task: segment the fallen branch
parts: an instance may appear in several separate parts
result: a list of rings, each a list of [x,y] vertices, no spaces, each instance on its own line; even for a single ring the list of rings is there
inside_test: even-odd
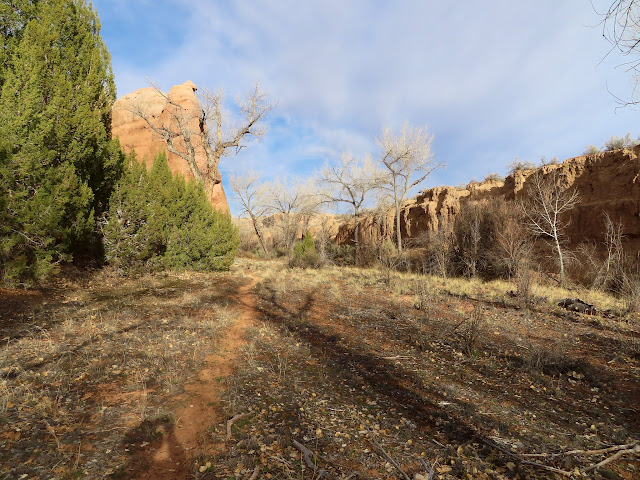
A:
[[[231,440],[232,436],[232,428],[234,423],[243,418],[245,418],[251,415],[250,413],[245,413],[241,414],[238,414],[233,417],[227,421],[226,428],[227,433],[226,438],[227,441]]]
[[[582,473],[588,473],[616,460],[627,454],[635,454],[640,453],[640,442],[634,442],[622,445],[617,445],[605,448],[593,450],[573,450],[551,454],[544,453],[540,454],[522,454],[523,457],[551,458],[555,458],[563,456],[576,455],[584,455],[589,456],[615,452],[617,452],[598,463],[581,470]],[[496,446],[494,447],[505,453],[510,454]],[[529,464],[536,462],[527,462]]]
[[[623,456],[627,454],[635,454],[640,453],[640,443],[636,443],[634,447],[630,448],[622,449],[619,450],[614,454],[608,457],[597,464],[587,468],[582,472],[586,473],[589,472],[614,461]]]
[[[430,466],[423,460],[425,459],[420,458],[419,460],[420,462],[423,466],[428,474],[427,480],[433,480],[433,479],[435,475],[435,464],[437,463],[437,459],[436,457],[436,461],[432,467],[428,467]]]
[[[298,441],[294,439],[292,444],[302,453],[304,461],[307,466],[314,471],[314,474],[321,478],[329,480],[337,480],[337,478],[328,473],[325,469],[319,469],[315,463],[312,458],[314,455],[312,451]]]
[[[254,469],[251,476],[250,476],[249,480],[255,480],[258,478],[260,471],[260,466],[257,465]]]
[[[622,445],[617,445],[601,449],[595,450],[574,450],[562,453],[556,454],[556,456],[565,455],[593,455],[614,452],[612,451],[627,450],[634,450],[632,449],[640,444],[640,442],[633,442],[628,444]]]
[[[369,429],[365,423],[361,423],[368,432],[374,443],[380,452],[382,457],[388,461],[395,468],[399,471],[405,480],[412,480],[402,469],[395,459],[392,458],[384,449],[377,440],[373,432]]]
[[[571,477],[573,474],[573,472],[560,469],[539,463],[526,460],[512,452],[487,439],[482,437],[478,437],[481,441],[489,446],[498,450],[516,460],[523,465],[526,465],[542,469],[556,473],[566,477]]]

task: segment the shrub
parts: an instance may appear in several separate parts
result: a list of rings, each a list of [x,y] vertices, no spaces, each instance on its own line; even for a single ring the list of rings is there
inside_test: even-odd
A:
[[[517,156],[512,163],[508,165],[509,174],[513,175],[518,172],[529,170],[533,170],[537,168],[537,166],[531,162],[520,160]]]
[[[588,155],[597,154],[602,152],[602,149],[594,145],[590,145],[586,147],[583,153],[583,155]]]
[[[193,181],[187,184],[182,176],[173,177],[168,165],[165,154],[157,156],[150,171],[136,161],[134,155],[128,169],[111,198],[109,211],[103,222],[104,247],[107,262],[125,274],[132,274],[166,268],[204,270],[223,270],[228,268],[233,261],[239,242],[237,228],[232,224],[231,217],[214,210],[209,203],[201,185]]]
[[[609,140],[605,142],[604,149],[606,151],[611,151],[624,148],[628,148],[633,147],[639,144],[639,140],[635,140],[631,138],[631,134],[627,132],[626,136],[622,137],[611,136]]]
[[[498,174],[499,173],[490,173],[484,178],[483,182],[493,181],[502,182],[505,180],[503,176]]]
[[[173,226],[168,237],[164,261],[165,266],[174,269],[190,269],[199,271],[222,270],[227,270],[233,262],[239,243],[238,233],[229,216],[214,210],[205,195],[202,186],[195,182],[189,182],[185,187],[183,180],[179,190],[178,199],[184,198],[184,209],[178,218],[180,223]]]
[[[547,157],[542,157],[540,163],[540,165],[544,166],[547,165],[556,165],[560,163],[557,157],[553,157],[550,159],[545,158]]]
[[[472,205],[467,204],[463,206],[460,212],[456,217],[453,229],[453,258],[457,273],[470,277],[480,276],[487,279],[500,276],[493,258],[499,228],[498,223],[497,210],[495,206],[486,204]]]
[[[307,232],[302,239],[295,243],[289,263],[290,267],[313,268],[318,267],[318,257],[316,250],[315,241],[309,232]]]

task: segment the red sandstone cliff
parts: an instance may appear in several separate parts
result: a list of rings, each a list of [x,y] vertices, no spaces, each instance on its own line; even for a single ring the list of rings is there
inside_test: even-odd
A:
[[[576,188],[580,197],[580,203],[570,212],[571,222],[567,233],[572,243],[587,241],[602,242],[604,235],[603,212],[609,213],[611,220],[623,222],[625,239],[636,249],[640,244],[640,146],[632,148],[572,158],[559,165],[549,165],[539,168],[544,176],[557,169],[563,188]],[[524,198],[530,185],[528,180],[537,170],[526,170],[508,176],[504,182],[492,181],[481,183],[471,183],[467,188],[437,187],[422,191],[415,199],[405,202],[402,212],[401,228],[405,239],[414,238],[425,232],[450,227],[463,206],[467,204],[504,200],[509,203]],[[389,211],[387,215],[367,215],[360,221],[360,233],[364,242],[376,239],[393,238],[393,212]],[[337,243],[349,243],[352,236],[353,226],[353,222],[341,226],[336,238]]]
[[[180,104],[188,112],[195,112],[192,116],[194,122],[198,121],[200,109],[195,92],[197,88],[192,82],[188,81],[182,84],[172,87],[166,96],[153,87],[149,87],[137,90],[117,100],[113,106],[112,123],[113,136],[118,137],[123,148],[128,153],[134,148],[138,159],[145,162],[149,167],[156,153],[167,150],[163,139],[153,132],[144,119],[134,113],[136,108],[141,109],[148,118],[157,125],[172,129],[178,133],[177,127],[172,124],[172,118],[167,107],[169,101]],[[167,152],[169,165],[174,174],[179,173],[188,178],[193,178],[188,163],[175,153]],[[229,207],[222,184],[215,184],[210,199],[213,206],[218,210],[228,213]],[[198,143],[198,136],[194,135],[192,139],[196,152],[196,162],[203,167],[206,163],[206,154],[201,144]],[[175,142],[178,148],[184,148],[184,143],[179,137]]]

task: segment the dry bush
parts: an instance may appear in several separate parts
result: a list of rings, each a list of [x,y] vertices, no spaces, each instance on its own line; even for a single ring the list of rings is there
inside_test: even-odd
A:
[[[580,268],[572,275],[579,278],[583,283],[591,288],[613,293],[623,299],[625,303],[625,309],[627,313],[640,312],[640,269],[638,260],[631,257],[625,249],[622,223],[613,221],[605,211],[603,215],[604,221],[605,237],[601,248],[592,243],[582,244],[579,248],[579,254],[581,259]]]
[[[507,277],[507,272],[501,254],[498,250],[500,233],[504,231],[504,226],[507,222],[507,208],[502,208],[502,204],[493,203],[469,204],[463,206],[460,212],[456,217],[453,229],[453,262],[456,272],[461,275],[472,278],[477,276],[486,280]]]
[[[558,340],[549,345],[535,344],[529,341],[527,346],[523,354],[523,364],[526,369],[532,372],[541,373],[549,375],[557,375],[573,370],[581,371],[582,361],[576,360],[570,357],[567,353],[567,345],[562,340]]]
[[[518,172],[529,170],[533,170],[537,168],[535,164],[529,161],[525,161],[521,160],[517,157],[515,157],[514,161],[508,165],[508,169],[510,176]]]
[[[453,251],[453,242],[451,233],[444,228],[434,231],[430,231],[424,232],[419,235],[408,240],[405,244],[409,249],[417,252],[414,269],[424,274],[434,275],[445,278],[450,274]]]
[[[500,182],[504,182],[505,178],[501,175],[497,173],[493,172],[485,176],[483,182],[494,181]]]
[[[382,279],[387,284],[391,284],[392,273],[403,268],[406,268],[406,258],[404,254],[399,254],[395,246],[391,240],[386,240],[377,248],[376,257],[378,267],[382,273]]]
[[[458,338],[462,350],[466,355],[471,356],[475,351],[478,341],[484,330],[484,319],[480,310],[480,307],[476,306],[468,317],[464,317],[461,321],[454,325],[451,334]]]

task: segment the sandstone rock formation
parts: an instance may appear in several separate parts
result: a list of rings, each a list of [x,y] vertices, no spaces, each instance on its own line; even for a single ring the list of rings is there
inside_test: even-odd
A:
[[[137,90],[117,100],[114,105],[112,115],[112,135],[119,138],[122,148],[128,153],[134,148],[138,158],[150,166],[155,155],[166,150],[170,167],[173,172],[182,174],[187,178],[194,177],[187,162],[177,155],[167,151],[165,142],[161,137],[154,133],[145,120],[135,113],[135,109],[140,109],[144,115],[157,125],[177,131],[167,107],[170,101],[181,105],[186,112],[193,112],[192,121],[197,122],[200,110],[199,104],[195,93],[197,88],[191,81],[172,87],[166,96],[153,87],[149,87]],[[213,188],[210,198],[212,204],[217,210],[229,213],[229,207],[222,184],[216,184]],[[192,137],[196,153],[196,162],[201,166],[206,165],[206,154],[196,135]],[[175,143],[180,148],[184,148],[184,142],[180,138]]]
[[[640,146],[633,149],[625,149],[572,158],[559,165],[549,165],[539,168],[544,176],[557,169],[563,188],[576,188],[580,197],[580,202],[569,214],[572,220],[567,233],[573,245],[588,240],[600,244],[604,239],[604,212],[608,213],[613,221],[623,223],[626,243],[635,252],[640,246]],[[456,216],[464,205],[483,202],[493,202],[501,200],[508,202],[518,201],[526,197],[530,184],[529,179],[537,170],[524,170],[508,176],[504,182],[492,180],[481,183],[472,182],[466,188],[446,187],[435,187],[422,192],[416,197],[403,205],[401,226],[404,239],[412,239],[424,233],[452,226]],[[386,215],[367,215],[360,221],[360,234],[365,242],[394,237],[393,210]],[[336,237],[337,243],[349,243],[353,233],[353,222],[342,225]]]

